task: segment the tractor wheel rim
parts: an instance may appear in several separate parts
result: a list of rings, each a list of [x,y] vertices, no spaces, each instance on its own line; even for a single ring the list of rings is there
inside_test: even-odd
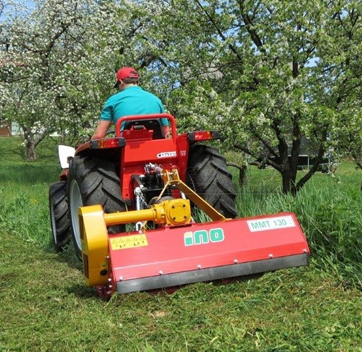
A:
[[[78,211],[79,207],[83,206],[83,203],[80,190],[78,183],[74,180],[73,180],[70,185],[70,205],[69,203],[71,217],[72,229],[76,243],[78,248],[81,249],[81,245],[80,232],[79,222]]]
[[[52,231],[53,238],[54,242],[57,246],[58,243],[57,238],[57,230],[55,217],[54,206],[55,206],[53,201],[51,198],[50,203],[50,215]]]

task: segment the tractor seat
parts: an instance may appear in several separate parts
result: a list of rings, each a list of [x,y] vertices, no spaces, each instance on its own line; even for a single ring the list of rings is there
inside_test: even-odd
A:
[[[152,119],[154,120],[134,120],[126,121],[125,123],[124,130],[129,130],[133,127],[134,130],[136,130],[143,127],[150,131],[151,130],[153,130],[153,134],[152,139],[163,139],[164,137],[163,138],[160,122],[159,120]]]

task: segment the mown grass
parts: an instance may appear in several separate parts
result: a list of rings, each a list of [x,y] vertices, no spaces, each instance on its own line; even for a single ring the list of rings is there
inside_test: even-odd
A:
[[[96,297],[93,290],[86,288],[79,270],[68,264],[64,257],[45,251],[41,247],[28,244],[19,238],[2,232],[0,237],[4,253],[1,265],[1,304],[2,333],[0,337],[0,350],[7,351],[186,351],[358,351],[362,338],[362,319],[359,307],[362,302],[359,291],[342,289],[337,281],[319,274],[313,265],[307,268],[291,269],[266,274],[260,278],[234,282],[227,285],[203,283],[183,287],[171,295],[164,293],[153,295],[145,293],[135,293],[114,297],[107,304]]]
[[[345,161],[338,170],[335,178],[319,173],[296,198],[284,197],[278,193],[279,183],[277,174],[272,170],[248,169],[248,184],[240,191],[238,209],[241,215],[245,216],[289,210],[296,213],[311,246],[312,258],[310,266],[267,273],[262,276],[233,281],[228,284],[216,283],[201,283],[182,287],[171,295],[164,292],[154,295],[146,293],[134,293],[120,296],[114,295],[108,303],[100,300],[93,289],[85,286],[79,263],[75,260],[73,250],[60,254],[53,253],[50,243],[50,229],[48,215],[48,185],[57,179],[59,171],[55,144],[48,143],[45,149],[46,160],[27,164],[14,151],[14,158],[8,147],[15,140],[0,139],[0,153],[7,149],[7,158],[2,160],[0,168],[0,297],[1,301],[0,314],[1,327],[0,351],[220,351],[362,351],[362,314],[359,308],[362,302],[360,279],[361,247],[361,212],[360,171],[355,170],[352,163]]]

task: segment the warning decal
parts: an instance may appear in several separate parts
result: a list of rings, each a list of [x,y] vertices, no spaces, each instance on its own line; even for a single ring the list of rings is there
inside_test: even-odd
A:
[[[110,239],[110,242],[112,250],[117,250],[131,248],[146,246],[148,246],[148,242],[145,234],[140,234],[138,235],[124,236]]]

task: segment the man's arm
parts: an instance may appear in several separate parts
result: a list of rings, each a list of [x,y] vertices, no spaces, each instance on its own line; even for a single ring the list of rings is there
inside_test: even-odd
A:
[[[105,120],[100,120],[98,123],[98,125],[91,139],[97,139],[104,138],[111,124],[111,121]]]
[[[166,139],[171,138],[170,133],[169,135],[170,129],[168,125],[166,126],[161,126],[161,130],[162,134]]]

